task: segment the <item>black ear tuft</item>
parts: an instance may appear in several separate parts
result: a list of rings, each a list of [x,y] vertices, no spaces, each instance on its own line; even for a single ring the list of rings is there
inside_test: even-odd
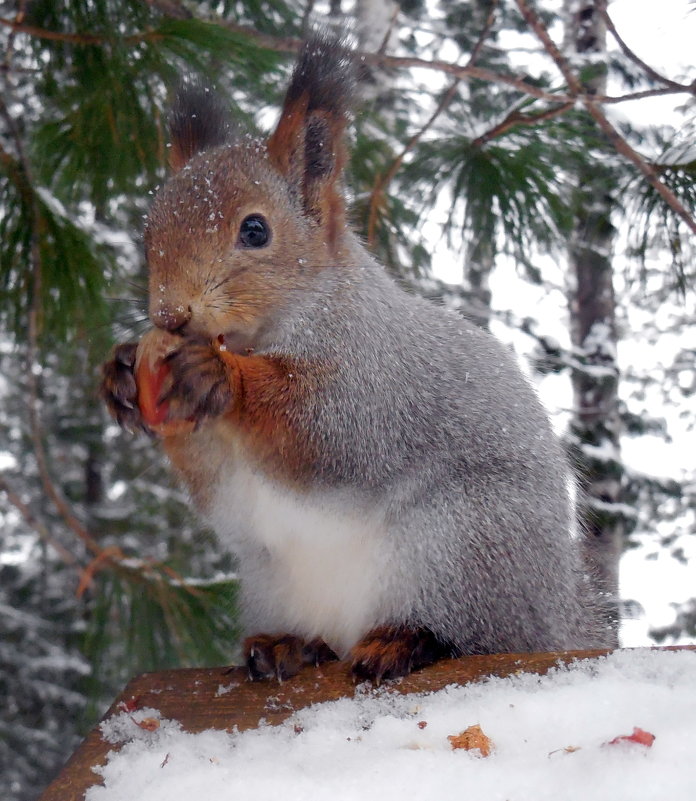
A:
[[[329,33],[314,33],[302,47],[284,102],[278,125],[267,141],[269,161],[285,180],[291,197],[298,201],[304,215],[320,228],[323,240],[331,251],[338,253],[339,241],[346,230],[345,205],[341,184],[342,175],[348,156],[344,133],[351,116],[356,84],[356,60],[343,41]]]
[[[336,117],[343,116],[347,118],[352,110],[356,94],[357,70],[355,58],[345,40],[327,31],[316,31],[304,44],[299,55],[286,96],[286,103],[291,105],[305,93],[308,97],[307,113],[319,110]]]
[[[197,153],[228,142],[232,137],[233,126],[226,109],[217,95],[207,87],[195,82],[181,84],[169,120],[169,125],[171,138],[170,165],[177,172]]]

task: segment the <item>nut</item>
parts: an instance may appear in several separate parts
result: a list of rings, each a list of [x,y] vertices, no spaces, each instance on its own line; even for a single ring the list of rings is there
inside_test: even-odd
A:
[[[194,428],[194,420],[167,420],[168,402],[157,403],[170,379],[170,370],[164,360],[166,356],[178,347],[181,342],[181,337],[161,329],[150,329],[141,339],[137,348],[134,374],[138,391],[138,404],[143,420],[151,431],[162,437],[166,437],[189,432]]]

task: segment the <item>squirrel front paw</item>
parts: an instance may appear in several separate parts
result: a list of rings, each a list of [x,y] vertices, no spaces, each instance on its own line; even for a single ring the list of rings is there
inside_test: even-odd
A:
[[[153,328],[137,343],[120,344],[114,349],[112,359],[102,366],[103,375],[100,393],[111,414],[121,426],[129,430],[141,429],[153,434],[164,436],[187,431],[205,420],[221,415],[231,406],[233,395],[228,366],[222,360],[214,343],[202,338],[182,338]]]
[[[182,420],[193,420],[196,426],[208,419],[218,417],[231,407],[233,399],[233,391],[229,375],[229,367],[220,359],[219,352],[209,340],[201,338],[185,338],[180,346],[167,355],[163,361],[170,372],[167,387],[158,400],[158,404],[167,404],[167,421]]]
[[[102,379],[100,394],[110,413],[121,427],[133,431],[144,427],[138,403],[138,392],[134,372],[138,343],[126,343],[115,346],[112,358],[102,366]]]

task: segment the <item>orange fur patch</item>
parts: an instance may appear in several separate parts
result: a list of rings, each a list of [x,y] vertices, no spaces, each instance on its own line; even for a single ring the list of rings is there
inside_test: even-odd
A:
[[[270,159],[276,168],[290,183],[300,186],[304,167],[304,130],[309,99],[308,93],[304,92],[296,99],[285,104],[277,128],[266,143]]]
[[[294,482],[301,481],[316,458],[306,432],[298,429],[297,422],[300,410],[308,402],[311,392],[316,391],[317,379],[315,373],[310,377],[302,365],[284,359],[253,355],[243,356],[222,350],[218,354],[229,369],[234,401],[227,417],[237,430],[244,435],[245,443],[259,462],[272,472],[281,473],[285,479]]]

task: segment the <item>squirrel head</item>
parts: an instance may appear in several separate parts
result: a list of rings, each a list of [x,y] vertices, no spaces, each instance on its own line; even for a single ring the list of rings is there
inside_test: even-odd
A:
[[[181,91],[171,118],[170,165],[174,173],[156,197],[147,219],[145,240],[150,280],[150,318],[156,326],[170,331],[214,337],[222,334],[231,347],[249,347],[291,307],[302,291],[311,291],[320,272],[341,265],[347,231],[341,177],[347,154],[344,138],[356,80],[352,55],[334,38],[319,34],[305,44],[296,64],[277,127],[267,140],[235,135],[217,99],[208,91],[195,85]]]

